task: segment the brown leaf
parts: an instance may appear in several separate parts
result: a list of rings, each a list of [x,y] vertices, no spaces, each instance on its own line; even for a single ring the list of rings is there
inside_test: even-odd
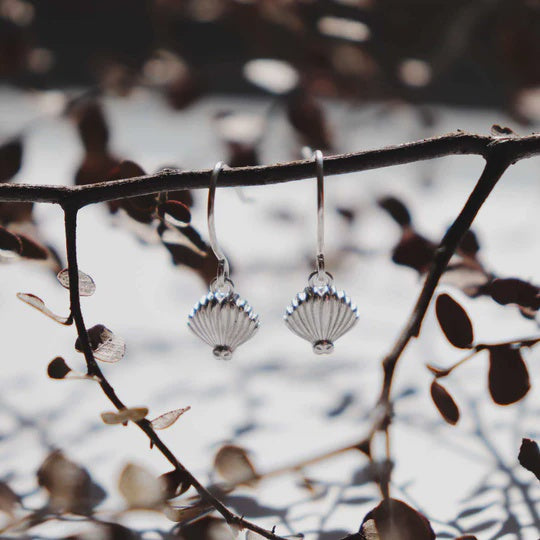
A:
[[[519,462],[523,467],[531,472],[540,480],[540,450],[536,442],[527,438],[523,438],[522,441],[518,457]]]
[[[98,324],[87,330],[91,348],[94,353],[95,358],[101,361],[112,363],[119,361],[125,356],[126,346],[124,339],[116,335],[102,324]],[[82,353],[82,348],[80,338],[76,338],[75,349]]]
[[[409,228],[405,228],[400,241],[393,251],[392,255],[392,259],[394,263],[412,268],[421,273],[427,271],[433,259],[436,247],[432,242]]]
[[[71,317],[63,317],[55,314],[47,307],[42,299],[32,294],[28,293],[17,293],[17,297],[24,302],[32,307],[36,309],[57,322],[64,325],[71,325],[72,321]]]
[[[465,234],[462,239],[457,249],[458,252],[462,255],[471,257],[475,258],[480,248],[480,246],[476,235],[473,231],[469,229]]]
[[[159,204],[157,208],[158,214],[167,224],[178,227],[184,227],[190,224],[191,218],[191,214],[188,207],[179,201],[169,200]]]
[[[441,368],[431,364],[426,364],[427,369],[437,378],[444,377],[450,374],[452,369],[448,368],[450,369]]]
[[[411,217],[409,211],[403,202],[396,198],[391,196],[387,196],[378,200],[378,205],[383,209],[387,211],[390,215],[401,227],[410,226],[412,222]]]
[[[0,250],[10,251],[15,253],[20,254],[22,250],[22,243],[19,237],[3,227],[0,227]]]
[[[168,504],[164,506],[163,511],[166,517],[170,520],[177,523],[190,521],[202,515],[209,507],[203,502],[200,501],[190,506],[174,506]],[[211,540],[205,536],[203,537],[192,537],[198,540]],[[186,538],[183,534],[182,539]]]
[[[75,110],[75,114],[77,126],[81,140],[88,154],[89,153],[102,153],[106,152],[109,138],[109,131],[102,107],[97,101],[88,101],[79,105]]]
[[[182,521],[193,520],[189,523],[181,528],[181,534],[182,540],[233,540],[235,537],[231,529],[223,519],[210,516],[206,516],[196,520],[193,519],[197,516],[192,516],[182,519]],[[203,512],[206,508],[200,503],[196,504],[201,508]]]
[[[0,223],[6,224],[13,223],[20,223],[32,221],[32,217],[33,203],[27,202],[13,202],[0,202]]]
[[[179,496],[186,492],[191,486],[191,480],[185,471],[180,469],[176,469],[160,476],[165,486],[166,499],[171,499]]]
[[[118,483],[119,490],[130,508],[143,509],[154,509],[161,506],[165,501],[165,483],[161,478],[157,478],[141,466],[129,463],[122,470]]]
[[[15,139],[0,145],[0,182],[4,183],[10,181],[20,169],[22,161],[23,149],[22,139]]]
[[[435,380],[432,381],[430,392],[431,390],[431,396],[436,406],[440,413],[447,422],[452,425],[456,425],[460,416],[459,410],[454,400],[447,390]]]
[[[47,260],[49,256],[49,252],[47,248],[27,236],[23,234],[18,234],[18,237],[21,243],[21,249],[20,254],[22,257],[34,260]]]
[[[505,279],[496,279],[488,286],[488,292],[496,302],[503,305],[512,304],[516,304],[520,306],[536,310],[540,309],[540,288],[532,284],[516,278],[509,278]]]
[[[456,347],[461,348],[471,348],[474,338],[472,323],[464,309],[454,300],[448,294],[442,294],[437,297],[436,304],[436,315],[442,330],[450,343]]]
[[[173,410],[163,414],[151,421],[152,427],[157,430],[165,429],[169,427],[175,423],[181,415],[190,410],[190,406],[174,410]]]
[[[49,492],[49,504],[55,512],[71,512],[85,514],[104,498],[104,491],[93,483],[87,471],[82,467],[65,457],[61,450],[54,450],[45,460],[37,472],[38,483]]]
[[[390,498],[383,501],[366,515],[360,529],[361,534],[370,539],[391,540],[435,540],[435,535],[428,520],[424,516],[402,501]]]
[[[79,270],[78,272],[79,280],[78,289],[79,287],[79,296],[90,296],[94,294],[96,289],[95,283],[91,277],[83,272]],[[69,269],[65,268],[58,273],[57,277],[59,281],[63,287],[69,290]]]
[[[256,471],[245,449],[235,445],[224,445],[217,453],[214,460],[214,466],[217,472],[225,479],[227,483],[234,485],[239,484],[249,485],[257,476]]]
[[[133,408],[127,408],[112,412],[107,412],[101,413],[101,417],[104,423],[111,425],[118,424],[122,424],[131,421],[136,422],[141,420],[145,418],[148,413],[148,408],[144,407],[135,407]]]
[[[514,403],[520,400],[526,395],[530,388],[529,374],[519,348],[514,348],[509,345],[489,346],[489,371],[488,375],[489,389],[492,398],[498,405],[506,405]]]
[[[4,482],[0,482],[0,511],[5,513],[12,517],[14,516],[15,509],[21,505],[21,498],[12,490],[8,484]]]
[[[47,369],[47,373],[50,378],[55,379],[62,379],[66,377],[66,375],[72,371],[70,367],[65,362],[64,358],[60,357],[55,357],[49,364]]]

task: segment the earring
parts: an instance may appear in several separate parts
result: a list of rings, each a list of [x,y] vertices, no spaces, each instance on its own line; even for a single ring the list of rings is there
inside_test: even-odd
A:
[[[334,341],[351,329],[357,321],[358,317],[357,307],[351,301],[344,291],[337,291],[333,284],[333,276],[325,270],[324,253],[324,188],[323,157],[321,151],[317,150],[314,154],[317,172],[318,238],[317,246],[316,269],[308,278],[308,285],[302,292],[298,293],[286,310],[284,317],[285,322],[291,331],[311,343],[316,354],[330,354],[334,348]]]
[[[214,356],[218,358],[227,360],[231,358],[235,349],[254,335],[260,325],[258,315],[254,313],[250,305],[235,293],[233,283],[229,277],[229,264],[226,257],[218,245],[215,229],[214,208],[215,191],[218,177],[225,164],[218,162],[215,166],[211,175],[208,197],[207,216],[210,244],[218,262],[217,277],[210,283],[209,292],[194,307],[188,318],[188,326],[197,336],[212,347]]]

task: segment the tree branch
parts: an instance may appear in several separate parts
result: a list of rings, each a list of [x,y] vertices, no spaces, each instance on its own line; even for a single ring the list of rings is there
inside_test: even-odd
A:
[[[75,323],[80,343],[86,362],[88,375],[96,377],[104,393],[119,411],[126,408],[104,375],[95,359],[81,309],[79,289],[79,274],[77,257],[76,238],[77,218],[78,208],[64,203],[66,247],[68,263],[70,303],[71,314]],[[203,486],[181,463],[156,433],[149,420],[145,418],[135,423],[148,437],[175,469],[181,471],[191,485],[198,493],[202,500],[221,514],[227,523],[251,530],[270,540],[284,540],[283,538],[233,513],[218,499]]]
[[[459,154],[488,156],[494,146],[517,160],[540,154],[540,135],[500,137],[476,135],[463,132],[455,132],[447,135],[381,149],[324,157],[325,176],[329,176],[381,168]],[[0,201],[41,202],[72,205],[79,208],[91,204],[123,198],[174,190],[207,188],[211,170],[189,171],[166,170],[155,174],[134,178],[103,182],[82,186],[55,186],[20,184],[0,184]],[[313,161],[306,160],[265,166],[225,169],[220,175],[220,187],[266,185],[310,178],[315,174]]]

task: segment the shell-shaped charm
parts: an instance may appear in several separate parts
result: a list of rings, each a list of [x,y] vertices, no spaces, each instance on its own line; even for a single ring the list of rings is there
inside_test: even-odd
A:
[[[334,341],[351,329],[357,321],[358,317],[357,307],[353,304],[344,291],[338,291],[331,285],[325,285],[321,287],[312,286],[306,287],[303,292],[298,293],[286,310],[284,317],[285,322],[292,332],[311,343],[316,354],[330,354],[334,348]]]
[[[251,338],[260,326],[258,315],[254,313],[250,305],[237,294],[231,291],[227,293],[211,291],[195,305],[188,318],[188,326],[197,336],[213,348],[213,354],[218,358],[226,360],[230,359],[234,351],[237,347]]]

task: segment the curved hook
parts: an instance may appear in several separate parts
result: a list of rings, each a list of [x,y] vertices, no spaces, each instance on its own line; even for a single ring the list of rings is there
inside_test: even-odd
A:
[[[316,163],[317,187],[317,216],[318,220],[317,231],[317,269],[319,274],[325,271],[324,264],[324,181],[323,158],[323,153],[319,150],[314,151],[314,158]]]
[[[215,217],[214,213],[215,203],[215,194],[218,177],[224,166],[224,163],[220,161],[215,165],[211,175],[208,195],[207,216],[210,245],[218,261],[218,274],[216,280],[216,284],[219,289],[224,288],[227,282],[230,282],[229,277],[229,263],[225,255],[218,245],[215,227]]]

